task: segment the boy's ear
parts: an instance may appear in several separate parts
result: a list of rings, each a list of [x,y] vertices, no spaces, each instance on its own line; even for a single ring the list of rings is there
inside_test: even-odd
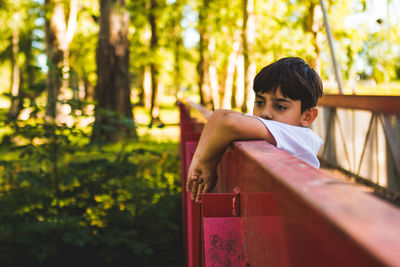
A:
[[[318,114],[318,109],[315,107],[311,108],[306,110],[302,113],[301,126],[306,127],[307,127],[314,121]]]

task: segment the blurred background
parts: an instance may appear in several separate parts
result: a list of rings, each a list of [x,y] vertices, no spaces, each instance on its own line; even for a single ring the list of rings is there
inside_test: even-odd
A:
[[[133,262],[138,266],[181,266],[184,260],[180,224],[180,189],[178,146],[179,136],[179,116],[175,104],[178,99],[188,98],[211,109],[230,108],[252,113],[252,79],[261,68],[282,57],[299,55],[318,71],[323,79],[326,93],[339,93],[319,0],[262,1],[258,0],[15,0],[0,0],[0,81],[0,207],[0,262],[12,267],[27,264],[67,264],[78,263],[124,266]],[[344,85],[343,94],[400,95],[400,0],[326,0],[325,4],[334,40],[333,46]]]

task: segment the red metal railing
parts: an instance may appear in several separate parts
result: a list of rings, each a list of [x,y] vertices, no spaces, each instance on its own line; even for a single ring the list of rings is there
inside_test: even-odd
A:
[[[376,112],[400,115],[400,96],[381,96],[359,95],[324,95],[319,101],[319,105],[327,107],[355,109],[367,110],[372,112]]]
[[[325,95],[319,100],[320,114],[312,126],[314,131],[323,138],[325,143],[318,156],[326,163],[346,171],[357,179],[373,186],[377,190],[384,191],[390,198],[400,200],[400,101],[400,96],[331,95]]]
[[[226,152],[219,166],[218,173],[219,178],[215,193],[203,194],[201,204],[191,201],[189,196],[183,189],[182,194],[184,243],[185,243],[187,267],[196,266],[387,266],[400,266],[400,210],[393,206],[365,192],[360,191],[357,186],[336,179],[321,171],[315,169],[264,141],[244,141],[234,143]],[[180,143],[182,168],[182,189],[186,181],[186,174],[203,125],[190,116],[190,107],[180,102],[181,122],[181,139]]]

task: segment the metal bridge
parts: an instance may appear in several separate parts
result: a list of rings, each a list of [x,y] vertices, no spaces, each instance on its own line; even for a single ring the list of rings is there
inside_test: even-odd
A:
[[[325,145],[319,156],[323,163],[346,172],[348,179],[328,169],[315,169],[296,158],[264,141],[248,141],[234,142],[225,153],[218,168],[218,182],[214,193],[203,194],[201,203],[194,202],[186,192],[182,189],[183,225],[186,266],[379,266],[400,266],[400,208],[374,194],[394,201],[398,200],[399,186],[399,131],[400,97],[326,95],[319,101],[320,121],[314,122],[314,130],[325,139]],[[184,189],[188,169],[205,121],[211,112],[194,103],[179,103],[181,136],[180,143],[182,185]],[[363,185],[356,184],[353,180],[362,181]]]

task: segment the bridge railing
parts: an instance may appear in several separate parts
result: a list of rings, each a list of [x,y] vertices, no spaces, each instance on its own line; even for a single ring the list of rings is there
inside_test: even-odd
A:
[[[348,174],[381,191],[387,196],[400,202],[400,96],[371,96],[349,95],[325,95],[319,100],[320,113],[311,128],[325,140],[324,146],[319,155],[323,162],[340,169],[345,170]]]
[[[190,196],[183,188],[182,195],[184,244],[186,251],[186,266],[372,266],[400,266],[400,209],[360,189],[357,185],[337,179],[322,171],[315,169],[264,141],[244,141],[233,143],[224,155],[218,169],[218,182],[214,193],[203,194],[201,204],[190,200]],[[193,107],[186,103],[179,103],[181,118],[180,126],[181,130],[180,150],[181,154],[182,189],[186,181],[186,175],[203,126],[203,122],[193,117]],[[211,114],[206,110],[202,110],[206,117]]]

